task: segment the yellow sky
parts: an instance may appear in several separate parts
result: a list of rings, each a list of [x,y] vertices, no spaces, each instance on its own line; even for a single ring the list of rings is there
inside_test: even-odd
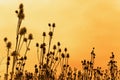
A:
[[[120,1],[118,0],[33,0],[16,0],[12,1],[8,0],[0,0],[0,53],[1,51],[0,56],[5,56],[5,51],[4,47],[2,47],[4,44],[3,39],[6,35],[14,44],[15,38],[15,32],[16,28],[17,20],[16,14],[14,12],[17,8],[18,10],[18,6],[21,2],[24,4],[25,12],[25,19],[21,26],[23,26],[27,27],[28,31],[29,32],[33,33],[34,37],[34,40],[31,45],[32,48],[28,55],[33,60],[29,59],[28,60],[28,65],[31,61],[31,63],[35,63],[36,61],[33,56],[36,56],[35,50],[36,48],[34,47],[36,42],[41,42],[41,35],[43,31],[47,31],[49,30],[47,25],[49,22],[51,23],[55,22],[57,27],[56,27],[54,36],[53,43],[57,43],[57,41],[61,41],[61,43],[63,47],[61,48],[67,47],[70,54],[70,64],[79,68],[81,65],[81,60],[86,59],[90,59],[90,53],[92,49],[92,47],[95,47],[95,51],[96,55],[95,64],[97,66],[102,66],[103,68],[107,68],[107,62],[109,61],[109,57],[111,52],[115,52],[116,58],[117,62],[118,60],[118,64],[120,67],[120,59],[119,61],[120,55]],[[33,66],[32,66],[28,68],[33,68]],[[12,48],[14,49],[14,45]]]

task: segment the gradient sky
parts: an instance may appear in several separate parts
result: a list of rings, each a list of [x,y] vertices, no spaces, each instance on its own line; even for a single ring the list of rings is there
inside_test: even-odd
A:
[[[118,61],[118,66],[120,66],[120,14],[120,0],[33,0],[13,0],[0,0],[0,59],[7,54],[5,54],[5,45],[3,41],[3,38],[7,36],[12,43],[15,41],[15,35],[17,22],[17,18],[15,13],[14,12],[18,7],[20,3],[24,3],[25,13],[25,18],[21,26],[25,26],[28,30],[28,34],[30,32],[34,34],[34,39],[31,45],[31,50],[28,54],[29,58],[27,62],[27,65],[32,65],[37,62],[35,61],[38,59],[35,59],[36,55],[36,50],[35,46],[36,42],[41,42],[42,40],[41,35],[43,31],[49,31],[48,25],[46,24],[55,22],[56,24],[55,34],[54,36],[53,43],[57,43],[57,41],[60,41],[62,45],[62,48],[67,47],[70,54],[70,62],[69,62],[72,66],[76,66],[77,68],[81,68],[81,60],[86,59],[90,60],[90,53],[93,47],[95,47],[96,58],[95,61],[95,66],[100,66],[103,68],[107,68],[107,64],[109,60],[109,56],[111,55],[111,52],[114,52],[116,56],[116,60]],[[2,63],[1,68],[0,66],[1,71],[5,69],[5,67],[3,67],[5,60]],[[29,66],[28,69],[34,69],[33,66]],[[14,49],[14,43],[12,47],[12,49]]]

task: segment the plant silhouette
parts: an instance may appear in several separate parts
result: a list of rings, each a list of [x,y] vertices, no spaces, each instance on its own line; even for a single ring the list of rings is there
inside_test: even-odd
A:
[[[6,70],[4,78],[4,80],[120,80],[120,70],[118,69],[117,62],[115,59],[115,55],[112,51],[111,57],[110,55],[110,60],[107,65],[109,68],[104,70],[99,66],[95,68],[94,66],[95,62],[96,55],[95,52],[95,48],[92,49],[91,53],[90,60],[87,60],[85,59],[81,61],[82,67],[81,71],[80,69],[79,71],[75,66],[73,69],[69,63],[70,55],[67,48],[64,48],[64,50],[61,49],[61,44],[62,43],[58,42],[53,45],[52,44],[52,40],[55,32],[56,24],[57,23],[48,23],[49,30],[48,35],[48,37],[46,32],[45,32],[41,35],[43,39],[41,43],[36,42],[36,51],[38,63],[34,64],[34,72],[30,72],[26,70],[25,69],[28,57],[27,54],[31,49],[29,48],[32,40],[34,39],[32,33],[27,34],[27,28],[25,27],[21,27],[22,22],[25,17],[24,10],[24,5],[22,4],[19,5],[19,10],[16,10],[15,13],[17,14],[18,20],[16,31],[16,35],[15,48],[14,50],[11,49],[12,44],[9,40],[8,42],[8,38],[6,37],[3,39],[5,43],[6,47],[6,58],[7,56],[6,63]],[[9,68],[10,66],[12,67],[11,72],[10,72]],[[50,40],[46,41],[46,37],[50,38],[48,39]],[[57,71],[58,68],[60,68],[60,72]],[[26,50],[23,52],[22,48]],[[21,53],[24,53],[22,56]],[[11,64],[11,59],[12,61],[12,63]],[[56,74],[60,73],[59,74],[59,75]],[[11,52],[12,50],[12,53],[9,52]],[[12,59],[10,58],[14,58]],[[26,46],[23,46],[24,45]]]

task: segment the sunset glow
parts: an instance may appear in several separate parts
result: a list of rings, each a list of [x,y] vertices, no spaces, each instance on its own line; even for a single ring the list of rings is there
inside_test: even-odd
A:
[[[38,55],[36,55],[36,48],[35,46],[36,42],[42,42],[42,38],[41,36],[43,31],[48,32],[49,28],[48,27],[48,23],[56,23],[55,33],[53,39],[53,43],[58,43],[56,42],[60,41],[63,49],[66,47],[68,48],[68,52],[70,53],[70,62],[69,62],[72,67],[76,67],[81,70],[81,60],[86,59],[90,60],[90,54],[92,50],[93,47],[95,47],[96,58],[95,61],[95,68],[96,66],[100,66],[103,68],[108,68],[107,64],[109,60],[109,56],[111,55],[111,52],[114,52],[116,57],[115,58],[118,62],[118,66],[120,66],[120,14],[120,1],[118,0],[66,0],[31,0],[27,1],[23,0],[16,0],[12,1],[6,0],[1,0],[0,3],[0,11],[1,9],[0,16],[0,59],[5,56],[6,56],[5,47],[3,40],[4,37],[8,37],[9,41],[12,41],[12,49],[14,49],[15,45],[15,37],[17,21],[17,17],[14,10],[18,9],[18,5],[21,3],[25,4],[24,5],[25,11],[25,18],[22,24],[22,27],[26,27],[29,34],[29,32],[33,33],[34,39],[30,47],[30,51],[28,54],[29,58],[28,56],[27,65],[30,67],[25,67],[29,70],[33,71],[33,67],[35,63],[37,63],[37,59],[34,58]],[[6,69],[4,64],[7,61],[4,59],[2,63],[4,63],[0,67],[0,72]]]

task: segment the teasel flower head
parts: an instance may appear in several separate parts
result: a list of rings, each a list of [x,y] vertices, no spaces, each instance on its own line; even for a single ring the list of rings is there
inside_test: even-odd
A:
[[[53,23],[52,26],[53,28],[56,27],[55,23]]]
[[[67,52],[67,48],[65,48],[64,51]]]
[[[18,52],[17,51],[13,51],[11,54],[11,56],[19,56]]]
[[[18,10],[16,10],[15,13],[18,14]]]
[[[59,41],[57,44],[59,47],[61,45]]]
[[[19,9],[23,9],[23,4],[22,3],[19,5]]]
[[[27,56],[24,56],[24,60],[27,60]]]
[[[17,10],[16,12],[18,15],[19,20],[20,19],[24,19],[25,15],[24,17],[24,13],[23,4],[20,4],[19,9],[19,13]]]
[[[49,33],[50,38],[51,37],[53,36],[53,32],[51,30]]]
[[[26,34],[27,30],[24,26],[22,29],[21,27],[19,34],[22,35]]]
[[[36,43],[36,47],[39,47],[39,43]]]
[[[26,42],[27,42],[27,38],[24,38],[23,41]]]
[[[31,33],[28,35],[28,39],[31,40],[33,39],[33,35]]]
[[[46,35],[46,33],[44,31],[43,34],[44,38]]]
[[[56,45],[55,46],[54,44],[53,49],[56,50]]]
[[[62,58],[65,58],[65,54],[63,53],[61,54]]]
[[[37,64],[36,63],[34,67],[37,68]]]
[[[66,56],[68,59],[70,57],[68,52]]]
[[[51,27],[51,25],[52,24],[48,23],[48,26]]]
[[[42,43],[40,46],[41,49],[44,47]]]
[[[7,44],[7,48],[10,49],[12,44],[10,43],[12,42],[8,42]]]
[[[60,52],[61,52],[61,49],[57,50]]]
[[[4,39],[4,42],[8,42],[6,41],[8,40],[6,36]]]
[[[58,57],[55,57],[55,60],[58,61]]]
[[[9,57],[8,55],[7,60],[10,61],[10,56]]]

